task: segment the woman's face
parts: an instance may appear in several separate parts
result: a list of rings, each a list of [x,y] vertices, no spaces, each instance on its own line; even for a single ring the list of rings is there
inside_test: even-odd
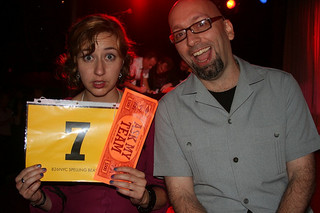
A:
[[[82,50],[83,51],[78,54],[77,59],[77,64],[78,70],[80,74],[82,83],[84,85],[87,98],[95,99],[98,98],[103,98],[107,97],[110,91],[116,91],[116,85],[119,75],[121,69],[123,64],[123,60],[120,55],[118,42],[116,36],[109,33],[101,33],[98,34],[94,52],[90,55],[85,43]]]

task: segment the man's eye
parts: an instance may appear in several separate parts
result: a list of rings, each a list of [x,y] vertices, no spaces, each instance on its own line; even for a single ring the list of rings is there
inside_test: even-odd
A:
[[[107,54],[106,57],[107,60],[112,61],[116,58],[115,57],[113,54]]]
[[[205,20],[203,20],[199,22],[198,23],[196,27],[198,28],[202,28],[202,27],[207,25],[207,21]]]
[[[181,32],[176,32],[175,35],[175,39],[178,40],[182,38],[182,36],[183,38],[185,34],[184,31],[179,31]]]

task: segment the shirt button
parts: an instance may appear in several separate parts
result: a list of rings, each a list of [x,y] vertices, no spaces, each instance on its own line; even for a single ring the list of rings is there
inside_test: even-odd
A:
[[[250,203],[248,202],[250,201],[246,198],[242,201],[246,204]]]
[[[187,144],[186,145],[190,147],[192,146],[192,143],[191,142],[187,142]]]
[[[278,138],[280,134],[278,133],[274,133],[274,137]]]
[[[236,164],[239,160],[237,157],[234,157],[233,160]]]
[[[229,125],[230,124],[232,124],[232,122],[230,118],[228,120]]]

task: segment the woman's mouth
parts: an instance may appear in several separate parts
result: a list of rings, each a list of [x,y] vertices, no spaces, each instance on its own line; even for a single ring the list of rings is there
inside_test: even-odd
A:
[[[105,86],[105,82],[103,81],[94,81],[93,83],[93,87],[97,89],[103,88]]]

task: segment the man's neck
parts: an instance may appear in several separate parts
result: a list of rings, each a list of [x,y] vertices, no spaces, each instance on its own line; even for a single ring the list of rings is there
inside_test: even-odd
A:
[[[208,90],[215,92],[223,92],[228,90],[236,86],[237,85],[240,73],[240,69],[236,62],[234,62],[234,63],[231,67],[224,70],[221,76],[220,75],[217,79],[211,80],[209,81],[200,79],[200,80]]]

